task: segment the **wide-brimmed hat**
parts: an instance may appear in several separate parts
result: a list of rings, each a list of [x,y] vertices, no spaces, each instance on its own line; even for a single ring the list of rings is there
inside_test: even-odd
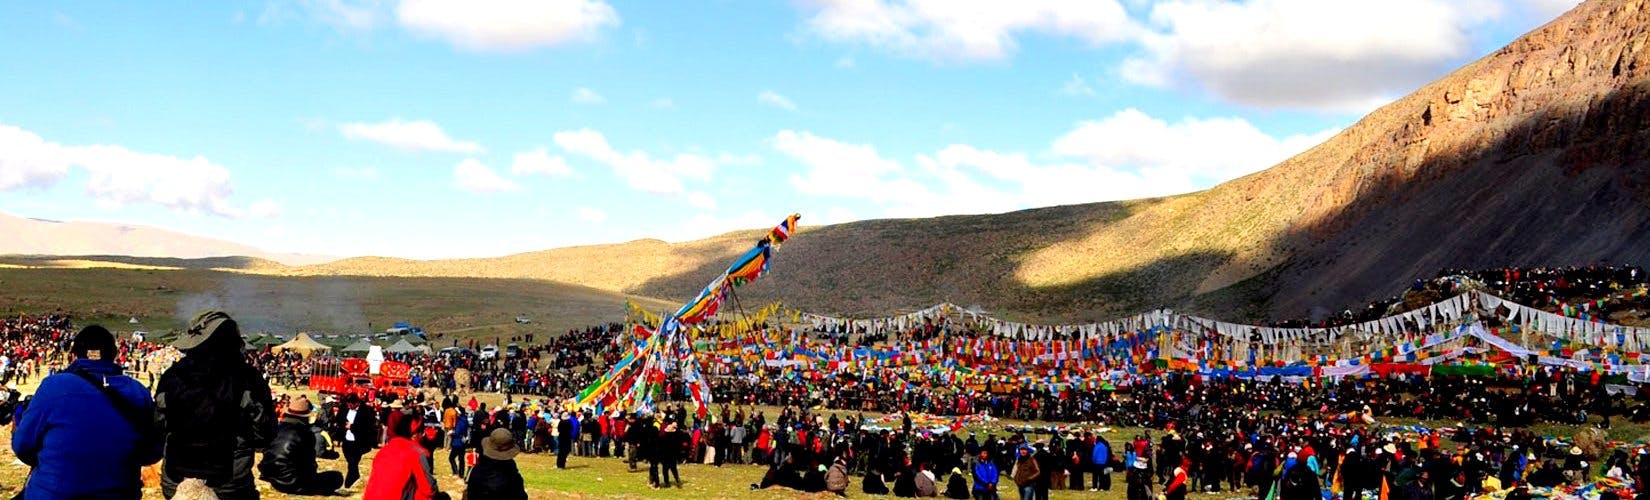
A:
[[[171,345],[177,349],[186,351],[198,346],[205,342],[221,329],[227,330],[227,334],[231,334],[239,338],[238,326],[232,318],[224,312],[216,310],[208,310],[197,314],[191,322],[189,328],[178,336]]]
[[[512,460],[521,450],[516,445],[513,435],[508,429],[499,428],[492,431],[490,435],[481,441],[482,454],[488,458],[496,460]]]
[[[305,398],[300,398],[290,403],[287,407],[284,414],[283,419],[296,423],[307,424],[312,410],[312,404]]]
[[[1583,454],[1582,450],[1578,447],[1572,447],[1569,451],[1570,455],[1578,456]]]

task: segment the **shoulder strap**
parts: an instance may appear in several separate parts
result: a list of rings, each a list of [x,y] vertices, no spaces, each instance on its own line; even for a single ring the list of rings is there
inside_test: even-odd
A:
[[[107,384],[106,378],[86,371],[77,369],[66,371],[84,380],[103,393],[119,413],[141,434],[146,433],[147,423],[151,421],[151,417],[144,415],[143,410],[122,395],[111,385]]]

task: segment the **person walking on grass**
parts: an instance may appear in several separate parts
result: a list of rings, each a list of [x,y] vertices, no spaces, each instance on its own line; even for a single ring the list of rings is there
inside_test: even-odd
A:
[[[360,461],[365,454],[378,447],[380,431],[376,412],[365,406],[357,395],[352,393],[345,396],[344,405],[339,411],[338,417],[333,419],[335,430],[334,435],[342,435],[343,451],[347,466],[344,488],[352,487],[361,477],[359,470]]]
[[[674,477],[676,488],[682,488],[682,481],[677,465],[684,459],[689,443],[689,436],[679,428],[675,422],[670,422],[666,427],[660,439],[660,445],[657,450],[659,462],[661,466],[660,475],[660,486],[669,487]]]
[[[470,419],[462,407],[454,407],[447,410],[454,417],[450,419],[452,423],[448,438],[449,452],[448,461],[451,472],[456,476],[461,478],[465,477],[466,460],[465,453],[470,444]]]

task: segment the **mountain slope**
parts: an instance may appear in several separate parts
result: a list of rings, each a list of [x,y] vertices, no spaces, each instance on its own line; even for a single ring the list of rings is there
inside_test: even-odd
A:
[[[1592,0],[1506,47],[1374,112],[1321,145],[1272,168],[1201,192],[1166,198],[1048,208],[998,215],[861,222],[806,230],[780,251],[772,277],[740,290],[746,301],[777,298],[807,309],[854,314],[881,314],[951,299],[1037,321],[1096,319],[1164,305],[1235,318],[1292,317],[1334,310],[1390,293],[1441,268],[1584,264],[1602,261],[1646,263],[1650,254],[1650,51],[1646,47],[1650,17],[1644,0]],[[532,277],[678,300],[692,294],[758,234],[753,231],[675,245],[652,241],[546,251],[500,258],[434,262],[355,260],[289,271],[302,274]]]
[[[332,260],[326,257],[288,254],[271,254],[246,245],[138,225],[74,221],[64,222],[24,218],[0,213],[0,233],[7,236],[0,239],[0,255],[105,256],[150,257],[184,259],[237,256],[259,258],[291,265],[313,264]]]

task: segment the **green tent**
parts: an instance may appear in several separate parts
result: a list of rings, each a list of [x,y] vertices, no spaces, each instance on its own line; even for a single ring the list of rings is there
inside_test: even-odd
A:
[[[340,349],[339,353],[367,353],[371,351],[372,345],[366,338],[361,338],[347,346]]]
[[[280,345],[287,341],[275,335],[266,335],[260,337],[253,342],[248,343],[256,347],[268,347]]]

